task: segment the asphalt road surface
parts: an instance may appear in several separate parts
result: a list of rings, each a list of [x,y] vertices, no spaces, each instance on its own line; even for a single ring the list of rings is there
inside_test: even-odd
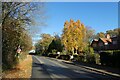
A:
[[[87,80],[85,79],[90,80],[102,80],[100,79],[104,80],[102,79],[107,80],[112,80],[114,78],[116,80],[120,80],[114,77],[109,75],[103,74],[93,71],[85,69],[75,65],[65,63],[61,61],[52,59],[48,57],[37,56],[33,55],[32,57],[33,59],[32,70],[32,74],[31,79],[36,79],[34,78],[39,79],[37,78],[41,79],[58,80],[80,80],[84,79]]]

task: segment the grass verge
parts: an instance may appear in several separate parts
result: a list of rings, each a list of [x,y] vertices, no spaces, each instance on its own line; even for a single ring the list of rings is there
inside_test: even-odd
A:
[[[32,56],[31,55],[27,55],[27,58],[25,60],[21,60],[20,63],[16,66],[17,67],[4,72],[2,78],[17,78],[15,79],[20,78],[30,78],[31,77],[32,65]]]

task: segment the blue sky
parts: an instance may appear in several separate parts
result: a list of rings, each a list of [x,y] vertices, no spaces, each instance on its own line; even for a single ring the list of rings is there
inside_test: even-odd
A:
[[[33,37],[35,41],[39,39],[39,35],[38,37],[37,35],[43,33],[47,33],[53,35],[54,32],[58,33],[60,35],[62,32],[64,26],[63,26],[65,21],[67,20],[74,19],[72,20],[77,21],[79,19],[85,26],[89,26],[90,27],[96,31],[96,33],[101,32],[105,32],[107,30],[113,29],[118,27],[118,3],[116,2],[46,2],[45,5],[45,11],[46,11],[45,15],[49,17],[46,20],[46,22],[47,26],[41,26],[39,29],[38,33],[36,33],[36,36]],[[37,17],[36,20],[39,20]]]

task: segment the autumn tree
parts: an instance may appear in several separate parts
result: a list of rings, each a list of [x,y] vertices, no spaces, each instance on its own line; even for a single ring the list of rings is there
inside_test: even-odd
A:
[[[77,20],[75,23],[71,18],[70,22],[66,21],[64,24],[64,27],[62,37],[62,42],[64,45],[65,49],[71,52],[72,52],[73,55],[76,51],[77,53],[77,50],[82,51],[85,45],[85,39],[86,33],[86,29],[84,25],[84,24],[81,23],[80,20]]]
[[[2,21],[0,21],[0,24],[2,24],[2,50],[3,68],[11,68],[16,60],[14,56],[16,52],[16,48],[17,48],[19,44],[21,47],[23,52],[28,50],[30,49],[32,45],[32,41],[31,37],[28,33],[28,26],[30,26],[34,21],[32,15],[33,12],[38,11],[38,5],[35,3],[27,3],[23,2],[25,3],[19,2],[2,2],[2,13],[0,15],[2,15]]]

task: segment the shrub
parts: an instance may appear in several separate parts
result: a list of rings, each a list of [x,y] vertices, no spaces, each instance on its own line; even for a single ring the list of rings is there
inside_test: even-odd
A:
[[[65,51],[64,49],[61,53],[61,55],[66,55],[67,53],[66,49]]]
[[[77,55],[73,55],[75,61],[78,61],[79,60],[79,56]]]
[[[53,54],[51,53],[47,56],[50,57],[55,58],[59,55],[57,54]]]
[[[120,67],[119,65],[120,63],[120,59],[119,61],[120,55],[120,50],[110,50],[112,51],[108,50],[110,51],[105,51],[100,53],[100,59],[101,65],[103,65],[115,67]]]
[[[94,57],[95,55],[95,62],[96,64],[100,64],[100,55],[97,53],[95,53]]]
[[[82,55],[83,56],[78,56],[78,61],[80,62],[84,62],[85,61],[85,57]]]
[[[89,54],[91,55],[87,55],[86,58],[86,62],[89,63],[95,63],[95,58],[94,54]]]
[[[115,67],[120,67],[120,58],[119,60],[120,56],[120,51],[114,51],[113,54],[113,62]]]
[[[70,60],[70,56],[68,55],[61,55],[57,58],[59,59],[68,60]]]
[[[53,49],[52,52],[52,54],[56,54],[57,50]]]

